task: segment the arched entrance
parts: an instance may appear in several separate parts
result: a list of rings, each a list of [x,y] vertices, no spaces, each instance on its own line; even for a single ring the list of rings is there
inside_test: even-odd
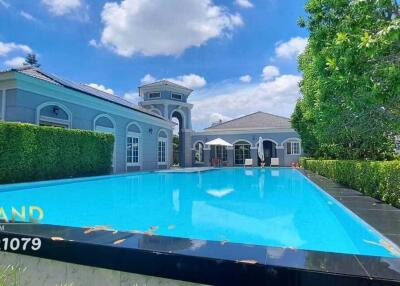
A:
[[[184,132],[185,120],[184,115],[181,111],[175,110],[171,113],[171,121],[172,121],[178,125],[175,127],[173,137],[174,135],[173,142],[173,164],[176,165],[180,165],[178,166],[183,167],[185,166],[184,141]]]
[[[264,157],[265,161],[265,166],[270,166],[271,164],[271,158],[276,158],[277,156],[276,146],[277,146],[276,142],[273,141],[268,139],[264,139],[263,142]],[[258,158],[258,163],[259,167],[261,165],[261,161],[259,157]],[[257,146],[258,148],[258,143]]]

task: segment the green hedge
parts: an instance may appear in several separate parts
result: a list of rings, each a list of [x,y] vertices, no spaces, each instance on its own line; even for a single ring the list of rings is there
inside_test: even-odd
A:
[[[36,125],[20,123],[0,123],[0,183],[10,183],[63,178],[98,175],[110,173],[112,164],[112,154],[114,138],[110,135],[90,131],[78,130],[70,130],[52,127],[41,127]]]
[[[300,161],[301,166],[316,173],[329,178],[337,182],[357,190],[365,194],[376,198],[382,201],[390,204],[396,207],[400,208],[400,160],[388,161],[363,161],[341,160],[315,160],[306,158],[302,158]]]

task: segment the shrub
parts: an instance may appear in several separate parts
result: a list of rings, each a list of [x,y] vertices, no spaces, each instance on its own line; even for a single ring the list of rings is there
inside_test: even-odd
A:
[[[317,160],[302,158],[301,161],[304,168],[331,179],[337,182],[357,190],[365,194],[376,198],[382,201],[390,204],[396,207],[400,207],[400,160],[388,161],[364,161],[342,160]]]
[[[28,181],[53,179],[84,176],[98,175],[110,173],[112,162],[112,152],[114,139],[112,135],[105,134],[81,130],[70,130],[52,127],[41,127],[36,125],[21,123],[0,123],[0,183],[10,183]]]

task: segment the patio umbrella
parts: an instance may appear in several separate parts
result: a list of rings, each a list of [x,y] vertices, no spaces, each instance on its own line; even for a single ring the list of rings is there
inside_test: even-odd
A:
[[[206,145],[221,146],[232,147],[233,145],[224,140],[220,138],[216,138],[218,139],[215,139],[205,143]]]
[[[259,137],[258,153],[258,155],[261,161],[264,162],[264,159],[265,161],[264,154],[263,141],[262,137]]]
[[[205,143],[206,145],[210,146],[219,146],[223,147],[221,148],[222,150],[223,148],[224,147],[232,147],[233,145],[220,138],[216,138],[218,139],[215,139]],[[222,158],[213,158],[212,161],[212,165],[215,166],[221,166],[222,162]],[[218,147],[214,147],[216,148]],[[215,157],[215,153],[214,156]],[[217,161],[214,161],[215,160]]]

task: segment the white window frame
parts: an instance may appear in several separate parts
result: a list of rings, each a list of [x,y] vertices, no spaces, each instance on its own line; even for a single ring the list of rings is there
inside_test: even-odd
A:
[[[140,133],[132,132],[127,132],[126,141],[126,164],[128,167],[137,166],[141,166],[141,143],[141,135]],[[128,138],[132,138],[132,140],[133,142],[133,139],[137,139],[138,142],[136,143],[138,144],[137,149],[138,154],[137,157],[137,162],[128,162]],[[131,155],[133,159],[133,145],[132,147],[132,153]]]
[[[149,92],[148,97],[148,99],[156,99],[161,98],[161,93],[159,92]],[[158,96],[156,97],[151,97],[152,94],[158,94]]]
[[[2,103],[0,113],[0,121],[5,121],[5,117],[6,103],[6,92],[5,90],[1,90],[0,95],[0,99]]]
[[[157,146],[157,159],[158,165],[167,165],[168,163],[168,138],[159,137],[158,139]],[[160,153],[159,146],[160,142],[163,143],[164,143],[165,150],[164,151],[164,161],[160,161],[160,156],[159,151]]]
[[[67,127],[69,130],[72,126],[72,115],[69,109],[65,106],[64,105],[57,102],[45,102],[37,107],[36,112],[36,124],[39,125],[42,121],[44,122],[53,123],[59,125],[63,125]],[[40,115],[42,109],[48,106],[52,106],[52,105],[56,106],[61,109],[67,114],[68,118],[67,120],[63,119],[55,118],[47,116]]]
[[[234,156],[234,165],[239,166],[243,166],[246,160],[247,159],[251,159],[251,143],[245,140],[238,140],[237,142],[233,144]],[[249,146],[249,158],[245,158],[244,154],[244,150],[242,150],[240,155],[243,156],[243,164],[237,164],[236,161],[236,156],[237,152],[236,150],[236,146]]]
[[[183,95],[179,93],[171,93],[171,99],[176,100],[182,101],[183,99]],[[174,98],[174,95],[176,95],[180,96],[179,100],[178,98]]]
[[[290,148],[291,153],[290,154],[288,153],[288,149],[286,150],[286,154],[289,155],[301,155],[301,145],[300,141],[290,141],[286,142],[286,144],[290,144],[291,147]],[[298,144],[298,152],[296,153],[293,152],[293,146],[294,144]]]

